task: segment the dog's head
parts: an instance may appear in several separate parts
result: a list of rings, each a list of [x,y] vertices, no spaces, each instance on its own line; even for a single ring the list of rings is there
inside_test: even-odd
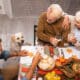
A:
[[[24,37],[22,33],[17,33],[11,36],[11,41],[15,43],[16,43],[21,46],[22,44],[23,46],[24,41]]]

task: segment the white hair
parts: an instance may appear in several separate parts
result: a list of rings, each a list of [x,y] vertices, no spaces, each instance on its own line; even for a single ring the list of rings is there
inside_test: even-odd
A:
[[[59,18],[63,15],[63,11],[60,5],[58,4],[53,4],[49,6],[47,12],[51,10],[51,14],[52,12],[54,16],[58,18]]]
[[[77,11],[75,15],[75,19],[76,21],[80,22],[80,11]]]

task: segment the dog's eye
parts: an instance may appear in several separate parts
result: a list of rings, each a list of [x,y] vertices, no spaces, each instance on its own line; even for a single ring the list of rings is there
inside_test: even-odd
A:
[[[16,39],[19,40],[19,38]]]

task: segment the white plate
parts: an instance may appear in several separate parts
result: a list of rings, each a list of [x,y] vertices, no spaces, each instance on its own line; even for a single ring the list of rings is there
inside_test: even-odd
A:
[[[60,55],[61,57],[61,49],[63,50],[64,56],[66,58],[72,57],[72,56],[76,55],[78,59],[79,58],[80,60],[80,51],[78,50],[74,47],[66,47],[66,48],[58,48]],[[70,54],[69,52],[68,54],[67,49],[71,49],[72,51]]]

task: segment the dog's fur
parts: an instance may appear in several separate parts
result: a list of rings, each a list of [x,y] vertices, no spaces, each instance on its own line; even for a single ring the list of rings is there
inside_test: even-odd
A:
[[[16,57],[12,57],[8,59],[7,60],[4,65],[5,65],[1,71],[4,78],[4,80],[14,80],[15,77],[18,76],[19,66],[19,58],[17,55]],[[10,54],[16,53],[20,53],[18,52],[21,50],[21,46],[24,45],[31,45],[28,43],[24,44],[24,37],[22,33],[15,33],[17,34],[13,34],[11,37],[11,43]],[[17,79],[16,78],[16,80],[17,80]]]
[[[4,78],[4,80],[15,80],[12,78],[16,78],[14,77],[18,76],[19,60],[17,59],[19,58],[17,55],[16,57],[12,57],[8,59],[7,60],[4,64],[5,65],[1,71]],[[17,53],[21,50],[21,46],[22,46],[24,42],[24,38],[22,33],[15,33],[17,34],[13,34],[11,37],[11,45],[10,54],[14,55],[13,54],[13,53]]]
[[[17,33],[11,36],[11,50],[10,48],[11,52],[15,52],[13,51],[18,52],[22,49],[21,48],[22,44],[23,46],[24,41],[24,37],[22,33]]]

